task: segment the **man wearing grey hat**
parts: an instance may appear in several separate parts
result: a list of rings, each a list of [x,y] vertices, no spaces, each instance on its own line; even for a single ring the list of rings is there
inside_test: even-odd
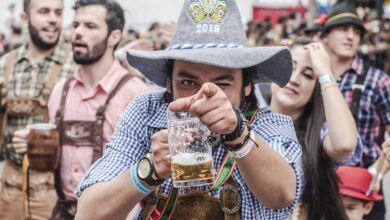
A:
[[[186,0],[177,26],[177,30],[168,50],[149,52],[133,50],[128,51],[128,62],[156,84],[167,89],[149,93],[136,98],[125,111],[103,156],[90,169],[77,189],[79,203],[76,219],[123,219],[132,208],[136,207],[138,219],[286,219],[299,199],[302,186],[301,150],[296,137],[292,121],[289,117],[272,113],[269,108],[258,109],[252,91],[252,84],[260,82],[274,82],[282,86],[288,82],[292,71],[291,53],[285,47],[248,48],[240,15],[235,0],[200,1],[196,0]],[[214,169],[218,175],[213,187],[172,188],[167,125],[167,110],[176,112],[186,110],[198,118],[211,132],[220,136],[220,140],[214,141],[213,152]]]

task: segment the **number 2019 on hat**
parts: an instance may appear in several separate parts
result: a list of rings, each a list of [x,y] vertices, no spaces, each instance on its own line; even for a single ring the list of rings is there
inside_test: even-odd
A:
[[[196,26],[196,33],[203,33],[210,32],[219,33],[220,29],[220,25],[212,24],[200,24]]]

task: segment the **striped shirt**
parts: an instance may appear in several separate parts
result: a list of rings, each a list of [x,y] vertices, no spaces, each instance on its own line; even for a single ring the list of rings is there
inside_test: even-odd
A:
[[[362,139],[364,147],[363,150],[363,156],[360,165],[364,167],[367,167],[374,163],[381,153],[381,147],[380,147],[384,140],[385,126],[390,124],[390,77],[383,72],[375,68],[371,67],[367,71],[364,83],[364,92],[362,93],[358,115],[357,125],[358,131]],[[358,75],[364,74],[363,61],[360,57],[356,56],[353,60],[350,68],[341,76],[340,83],[341,92],[342,92],[349,106],[351,106],[353,97],[352,86],[356,81]]]
[[[103,156],[93,164],[78,187],[76,194],[79,198],[83,190],[92,185],[98,183],[112,180],[126,171],[143,156],[150,151],[152,135],[158,131],[167,127],[167,121],[166,117],[168,104],[162,100],[165,91],[154,91],[138,97],[129,105],[119,121],[111,141],[107,146],[107,148]],[[272,210],[265,207],[250,191],[236,166],[232,176],[239,190],[241,198],[241,215],[242,219],[286,219],[292,211],[300,196],[302,188],[302,182],[303,174],[301,164],[301,148],[298,143],[291,118],[280,114],[272,113],[269,108],[265,108],[259,110],[254,121],[251,125],[252,129],[290,164],[296,173],[296,196],[294,200],[288,207],[278,210]],[[227,152],[226,148],[221,144],[217,144],[212,151],[215,169],[218,170]],[[167,195],[172,186],[172,179],[167,179],[162,185],[161,189],[163,194]],[[219,189],[208,192],[211,196],[218,197]],[[188,193],[187,189],[180,189],[178,193]],[[197,190],[206,190],[202,187],[198,187]],[[142,213],[138,213],[138,220]]]

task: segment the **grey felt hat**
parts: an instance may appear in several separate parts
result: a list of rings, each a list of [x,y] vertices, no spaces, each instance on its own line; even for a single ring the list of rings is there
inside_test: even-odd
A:
[[[157,51],[149,51],[129,50],[127,56],[129,64],[144,74],[147,78],[161,87],[165,87],[166,83],[165,65],[168,60],[180,60],[211,65],[228,68],[240,68],[255,67],[255,75],[253,79],[253,83],[264,82],[275,82],[280,86],[284,86],[290,78],[292,71],[292,61],[290,51],[285,47],[247,47],[247,41],[240,14],[237,6],[234,0],[185,0],[177,26],[176,32],[168,49]]]

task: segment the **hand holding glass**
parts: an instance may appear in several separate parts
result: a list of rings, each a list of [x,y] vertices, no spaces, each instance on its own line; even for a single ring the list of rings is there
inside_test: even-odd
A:
[[[191,187],[196,186],[209,185],[214,183],[215,173],[213,168],[212,147],[208,142],[208,137],[211,133],[206,126],[202,124],[197,117],[192,117],[189,112],[182,111],[180,112],[168,112],[168,140],[170,148],[173,185],[176,187]]]

